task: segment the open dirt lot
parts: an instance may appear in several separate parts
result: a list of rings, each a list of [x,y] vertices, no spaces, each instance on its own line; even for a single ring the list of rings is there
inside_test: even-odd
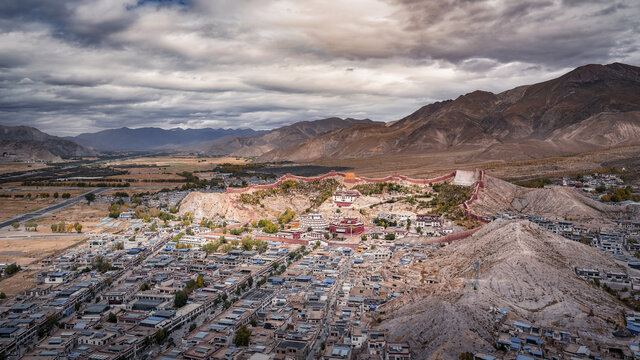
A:
[[[18,295],[22,293],[26,290],[35,286],[34,276],[38,269],[29,267],[34,265],[40,260],[48,256],[65,251],[65,249],[76,246],[82,243],[86,236],[82,234],[76,234],[68,236],[48,236],[44,234],[34,233],[29,233],[21,231],[8,231],[4,230],[0,232],[0,262],[15,262],[24,269],[13,276],[0,281],[0,292],[4,292],[8,296]],[[28,238],[26,237],[14,238],[9,236],[30,235],[37,237]]]
[[[87,236],[81,234],[70,234],[63,236],[54,236],[30,232],[14,231],[8,232],[3,230],[0,234],[0,262],[14,262],[23,267],[39,260],[55,252],[76,244]],[[13,238],[8,236],[16,236],[19,235],[30,235],[35,237],[23,237]]]
[[[0,198],[0,221],[8,220],[18,215],[25,214],[56,203],[63,200],[61,197],[61,193],[70,193],[72,197],[88,191],[89,190],[71,190],[62,188],[58,189],[49,188],[45,189],[39,188],[35,188],[32,190],[24,190],[8,191],[0,190],[0,195],[4,196]],[[40,197],[40,193],[46,193],[50,196],[46,198]],[[56,199],[53,196],[54,192],[58,192],[60,198]],[[31,198],[27,198],[27,194],[31,194]],[[10,197],[3,197],[5,196],[12,196]]]
[[[54,213],[50,216],[37,219],[38,224],[43,227],[43,231],[50,231],[50,224],[62,221],[69,223],[80,222],[83,226],[82,233],[92,232],[100,221],[100,219],[105,218],[108,214],[108,204],[93,203],[89,205],[85,202],[79,202]]]
[[[23,292],[36,286],[35,282],[34,277],[38,270],[23,270],[12,276],[4,280],[0,281],[0,292],[4,292],[8,296],[10,297],[22,294]]]

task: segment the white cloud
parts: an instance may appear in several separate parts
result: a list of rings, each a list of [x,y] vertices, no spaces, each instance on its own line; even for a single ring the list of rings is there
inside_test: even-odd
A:
[[[637,62],[640,58],[637,41],[639,4],[628,0],[607,4],[580,2],[575,3],[503,1],[479,2],[390,0],[310,1],[276,0],[140,2],[133,0],[70,0],[62,5],[43,0],[26,0],[0,7],[0,122],[11,125],[28,124],[59,135],[123,126],[248,127],[266,129],[297,121],[333,116],[362,117],[391,122],[427,103],[449,98],[478,89],[499,92],[516,86],[546,80],[587,62]]]

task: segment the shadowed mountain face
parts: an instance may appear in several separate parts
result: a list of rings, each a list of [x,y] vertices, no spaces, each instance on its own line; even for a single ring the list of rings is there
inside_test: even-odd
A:
[[[69,158],[95,155],[95,152],[76,143],[65,139],[49,135],[34,128],[25,126],[17,126],[13,127],[0,125],[0,151],[4,156],[18,160],[36,160],[55,161],[64,158]]]
[[[313,138],[333,130],[340,129],[345,129],[365,124],[369,126],[374,125],[382,126],[383,123],[377,123],[367,119],[363,120],[349,119],[351,118],[343,119],[335,117],[326,119],[311,121],[304,121],[272,130],[259,136],[251,137],[237,138],[224,142],[215,142],[203,151],[207,153],[216,155],[227,154],[235,156],[258,156],[273,150],[296,145]]]
[[[250,129],[213,129],[209,128],[199,129],[182,129],[178,128],[166,130],[152,127],[132,129],[123,126],[123,128],[106,130],[94,133],[84,133],[77,136],[67,138],[81,144],[102,151],[119,151],[136,150],[140,151],[149,150],[176,150],[194,144],[203,143],[224,137],[253,136],[257,135],[261,133]]]
[[[264,161],[306,161],[330,158],[358,158],[381,155],[410,154],[456,150],[471,150],[474,160],[509,160],[535,158],[640,143],[640,67],[615,63],[608,65],[588,65],[580,67],[556,79],[532,85],[522,86],[497,94],[481,91],[477,91],[449,100],[428,105],[408,116],[389,125],[367,124],[332,131],[296,145],[270,151],[259,157]]]

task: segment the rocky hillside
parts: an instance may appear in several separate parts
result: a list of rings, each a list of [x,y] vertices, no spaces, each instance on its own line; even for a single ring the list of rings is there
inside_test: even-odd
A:
[[[34,128],[25,126],[0,126],[0,151],[6,159],[21,161],[58,161],[62,158],[70,158],[96,155],[94,151],[86,148],[72,141],[49,135]]]
[[[484,91],[477,91],[449,100],[428,105],[388,126],[364,125],[346,129],[338,129],[296,145],[272,151],[263,155],[259,160],[268,161],[283,160],[306,161],[328,158],[357,158],[382,155],[469,150],[477,160],[513,160],[565,154],[617,146],[640,143],[640,67],[615,63],[608,65],[588,65],[580,67],[558,78],[537,84],[522,86],[497,94]]]
[[[577,220],[587,225],[591,222],[598,224],[608,223],[613,215],[620,213],[622,209],[618,206],[608,205],[589,198],[580,190],[568,187],[554,187],[546,189],[530,188],[521,187],[502,180],[487,176],[485,183],[486,188],[480,192],[478,199],[472,206],[474,212],[486,216],[497,215],[506,210],[517,213],[528,214],[535,214],[553,220]]]
[[[380,326],[389,330],[392,338],[410,342],[413,354],[419,359],[457,359],[459,354],[466,351],[494,353],[496,327],[488,310],[490,306],[507,309],[510,313],[508,320],[518,320],[574,332],[580,331],[581,337],[607,342],[613,340],[612,331],[625,323],[620,314],[624,307],[611,295],[576,276],[573,270],[574,266],[602,269],[620,269],[612,259],[596,249],[560,237],[526,221],[503,222],[499,221],[486,226],[472,237],[451,244],[439,250],[414,272],[442,280],[437,284],[422,286],[407,297],[392,301],[381,308],[384,313]],[[479,290],[472,289],[473,269],[476,259],[480,262]],[[596,316],[588,316],[591,309]]]
[[[368,119],[360,120],[348,118],[344,119],[334,117],[325,119],[312,121],[303,121],[272,130],[262,135],[251,137],[239,137],[223,143],[217,142],[212,143],[210,147],[204,149],[204,152],[215,155],[252,156],[258,156],[276,149],[284,147],[298,144],[333,130],[349,128],[356,125],[362,124],[379,126],[383,123],[376,123]]]
[[[245,219],[258,220],[267,218],[276,218],[288,208],[300,215],[310,208],[322,214],[325,219],[332,219],[336,214],[337,206],[328,197],[336,188],[345,188],[338,179],[331,178],[320,182],[308,183],[300,182],[293,188],[283,191],[281,187],[277,192],[265,191],[266,196],[255,197],[256,193],[240,194],[225,193],[191,192],[180,203],[180,216],[190,212],[196,219],[220,217],[227,219]],[[410,214],[416,210],[415,206],[401,201],[386,202],[399,194],[384,193],[386,194],[366,195],[360,196],[350,207],[341,209],[341,215],[348,217],[355,217],[369,221],[380,213]],[[323,193],[328,199],[324,201],[317,200],[323,198]],[[375,204],[375,209],[370,207]],[[421,209],[425,211],[429,209]]]

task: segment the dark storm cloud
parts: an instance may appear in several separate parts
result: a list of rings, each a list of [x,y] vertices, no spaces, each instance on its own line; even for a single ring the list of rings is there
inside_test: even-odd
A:
[[[0,124],[29,125],[61,135],[125,126],[244,127],[266,129],[298,121],[335,116],[395,120],[429,102],[453,97],[478,89],[500,91],[519,85],[546,80],[584,63],[640,62],[639,29],[640,5],[637,1],[611,1],[555,0],[551,1],[373,0],[326,1],[262,0],[228,1],[193,0],[9,0],[0,3]]]
[[[69,41],[79,42],[83,45],[100,45],[112,34],[125,30],[132,19],[128,16],[119,19],[103,21],[86,22],[76,18],[73,9],[82,2],[78,0],[69,0],[53,3],[47,0],[26,0],[10,1],[0,3],[0,17],[9,20],[15,20],[24,23],[29,23],[33,22],[40,23],[50,26],[52,36],[60,37]]]
[[[586,63],[606,61],[619,46],[619,41],[630,37],[629,29],[637,28],[638,4],[624,1],[603,2],[566,2],[562,3],[550,1],[521,2],[471,1],[451,1],[431,2],[405,0],[397,2],[404,8],[400,13],[407,23],[406,29],[418,39],[410,53],[415,57],[429,57],[457,63],[472,58],[489,58],[503,63],[516,61],[538,63],[554,67],[574,66],[579,59]]]

